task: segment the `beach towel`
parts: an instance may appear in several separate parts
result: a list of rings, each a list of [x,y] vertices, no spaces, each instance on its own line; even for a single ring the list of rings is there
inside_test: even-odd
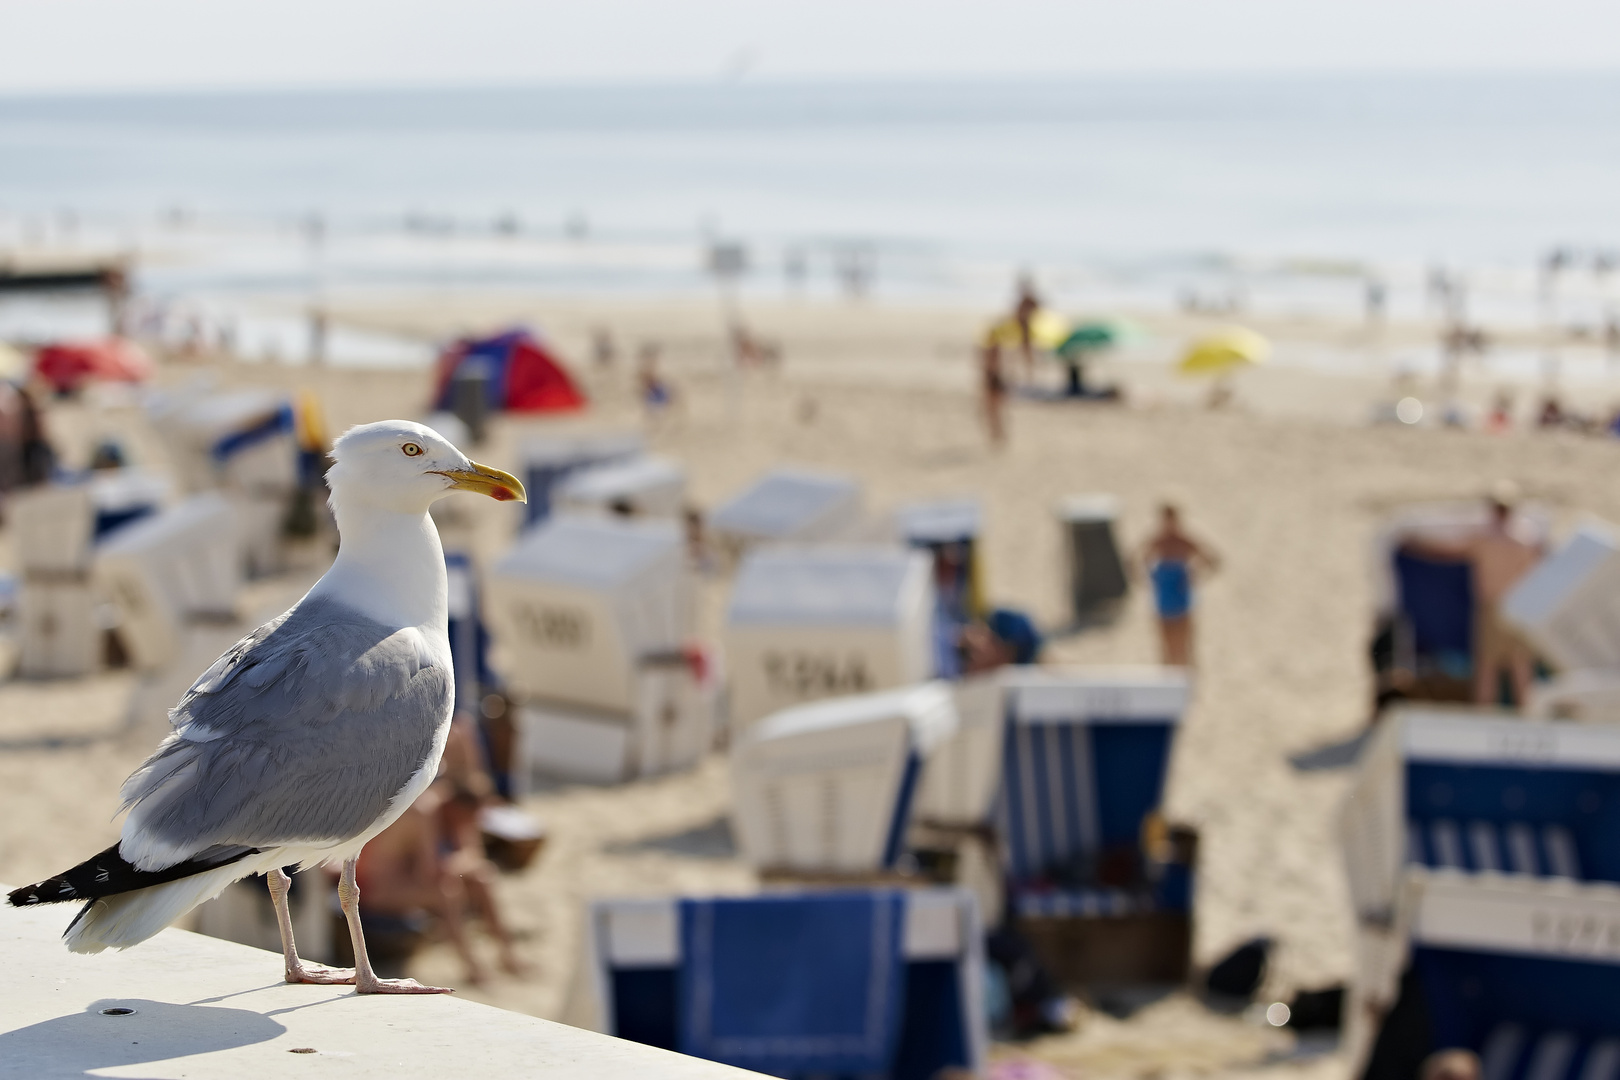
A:
[[[886,1073],[895,1054],[903,1009],[905,977],[902,953],[905,902],[900,891],[681,900],[680,919],[683,962],[678,983],[679,1012],[678,1049],[687,1054],[784,1077]]]

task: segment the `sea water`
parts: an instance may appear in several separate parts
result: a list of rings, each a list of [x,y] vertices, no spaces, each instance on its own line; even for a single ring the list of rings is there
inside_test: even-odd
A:
[[[1538,266],[1553,246],[1570,248],[1559,317],[1598,323],[1611,309],[1604,259],[1620,240],[1620,73],[1109,77],[1068,81],[556,87],[0,98],[0,248],[115,249],[138,253],[142,294],[214,306],[247,300],[291,313],[342,294],[502,288],[568,293],[678,294],[713,289],[710,257],[717,243],[740,251],[744,294],[862,292],[921,301],[1000,303],[1025,272],[1058,304],[1087,308],[1165,306],[1188,300],[1286,312],[1356,314],[1370,277],[1388,282],[1392,315],[1421,313],[1435,267],[1467,281],[1470,314],[1524,324],[1548,317]]]

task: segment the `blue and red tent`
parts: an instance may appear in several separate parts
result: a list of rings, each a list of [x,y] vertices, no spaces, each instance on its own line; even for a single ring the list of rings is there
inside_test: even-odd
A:
[[[488,374],[489,408],[493,411],[550,412],[574,411],[586,407],[587,401],[562,364],[543,343],[526,329],[518,328],[483,339],[462,339],[447,347],[438,360],[436,409],[452,409],[453,380],[466,364],[481,365]]]

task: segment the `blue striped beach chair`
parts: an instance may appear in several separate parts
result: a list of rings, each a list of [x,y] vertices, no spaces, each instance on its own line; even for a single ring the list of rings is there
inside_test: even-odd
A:
[[[1013,669],[1005,676],[1007,717],[1003,738],[1002,784],[995,817],[1006,878],[1010,912],[1060,978],[1072,983],[1103,981],[1176,981],[1185,968],[1192,894],[1190,851],[1170,860],[1144,845],[1144,832],[1161,803],[1174,733],[1188,704],[1189,684],[1185,673],[1172,669],[1071,670]],[[1137,944],[1122,944],[1114,958],[1097,967],[1101,954],[1089,941],[1090,930],[1072,924],[1098,921],[1118,934],[1128,919],[1143,937]]]
[[[1612,888],[1558,889],[1536,879],[1453,874],[1422,876],[1403,891],[1401,919],[1410,940],[1398,998],[1382,1023],[1362,1074],[1366,1080],[1406,1080],[1417,1075],[1424,1059],[1440,1050],[1465,1049],[1480,1055],[1483,1080],[1618,1080],[1620,1073],[1620,892]]]
[[[1572,882],[1620,882],[1620,756],[1620,728],[1522,720],[1466,710],[1406,708],[1389,713],[1366,748],[1342,819],[1350,884],[1357,911],[1365,921],[1388,922],[1402,882],[1413,871],[1465,875],[1493,875]]]
[[[1420,912],[1411,896],[1452,897],[1438,911],[1463,914],[1469,931],[1489,938],[1511,923],[1512,906],[1472,906],[1455,897],[1492,896],[1504,888],[1527,904],[1613,903],[1620,917],[1620,852],[1613,840],[1620,828],[1620,728],[1520,720],[1494,713],[1432,708],[1402,708],[1387,715],[1365,749],[1341,820],[1350,890],[1357,917],[1357,975],[1346,1017],[1352,1056],[1372,1052],[1374,1033],[1398,1023],[1399,999],[1412,997],[1409,982],[1427,968],[1436,980],[1478,981],[1507,965],[1433,955],[1444,935],[1436,914]],[[1460,1017],[1497,1015],[1494,993],[1455,1006]],[[1525,935],[1518,944],[1532,952],[1546,943]],[[1620,959],[1620,920],[1612,930],[1616,957]],[[1504,1077],[1544,1075],[1509,1071]]]

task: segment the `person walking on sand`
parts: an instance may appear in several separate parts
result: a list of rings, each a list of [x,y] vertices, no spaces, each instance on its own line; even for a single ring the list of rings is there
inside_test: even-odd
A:
[[[1172,502],[1161,503],[1159,530],[1144,545],[1141,558],[1152,588],[1160,632],[1162,662],[1169,666],[1193,667],[1193,627],[1192,618],[1194,586],[1198,574],[1218,570],[1219,561],[1212,551],[1196,542],[1183,531],[1179,508]]]
[[[1483,706],[1498,702],[1500,676],[1506,671],[1511,683],[1513,705],[1525,704],[1532,676],[1532,655],[1527,645],[1503,620],[1500,606],[1513,587],[1542,560],[1542,547],[1526,539],[1516,511],[1518,492],[1516,485],[1505,481],[1494,486],[1486,499],[1489,517],[1485,527],[1458,544],[1410,539],[1402,549],[1421,558],[1469,564],[1475,614],[1473,645],[1474,701]]]

